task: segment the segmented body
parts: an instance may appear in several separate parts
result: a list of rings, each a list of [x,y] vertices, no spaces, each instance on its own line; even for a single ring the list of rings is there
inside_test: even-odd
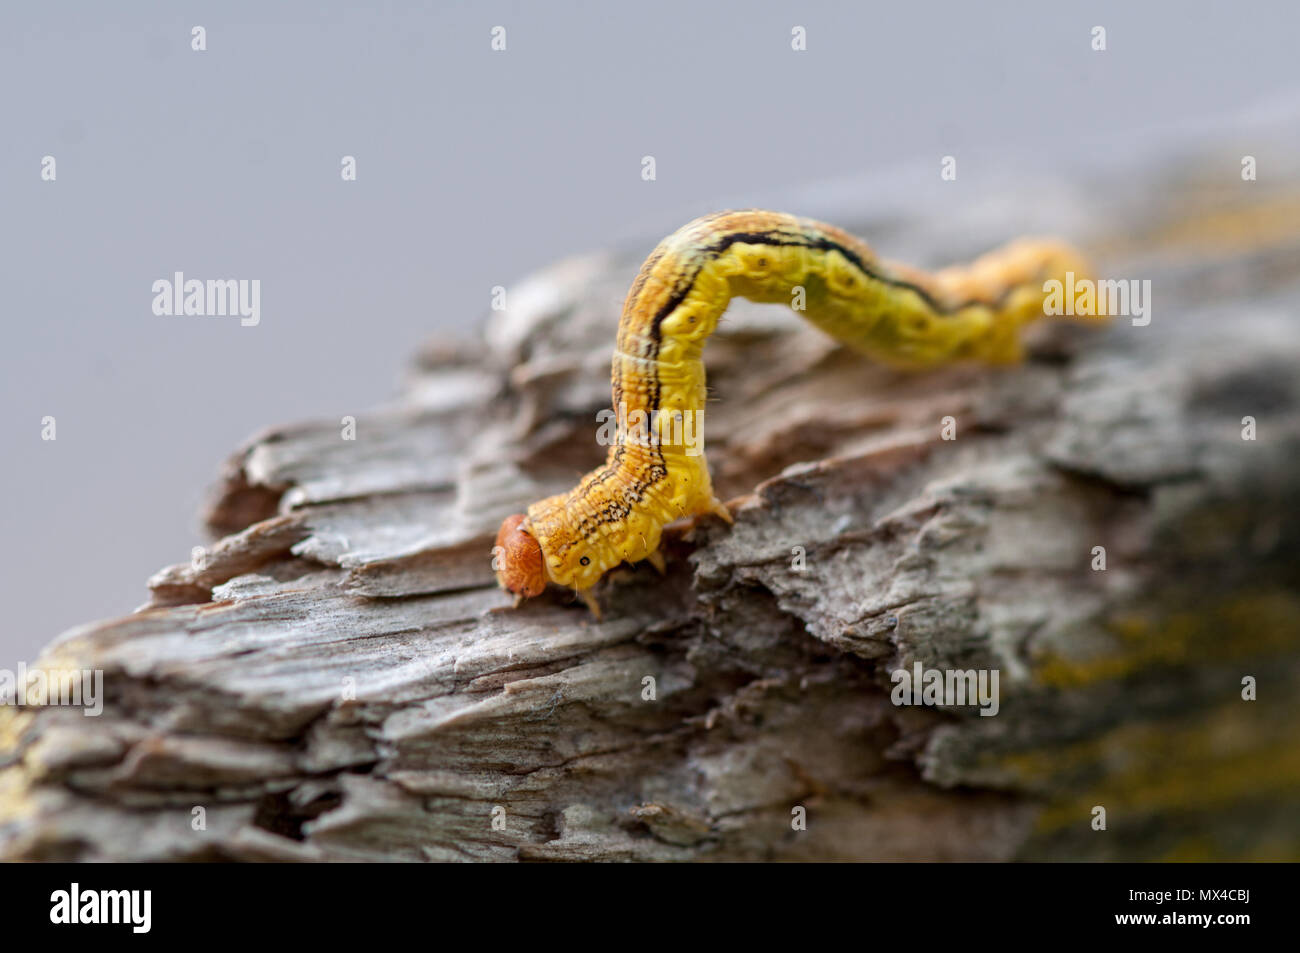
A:
[[[521,528],[540,543],[548,580],[586,593],[605,572],[624,561],[635,562],[655,555],[664,525],[681,517],[712,512],[730,519],[714,495],[702,445],[702,423],[706,394],[702,347],[733,297],[791,304],[802,291],[803,316],[835,338],[876,359],[894,364],[918,367],[968,359],[1004,363],[1020,359],[1019,327],[1043,314],[1044,282],[1072,271],[1081,278],[1088,270],[1078,253],[1055,241],[1021,240],[966,265],[931,273],[880,261],[864,243],[833,226],[768,210],[724,211],[695,220],[661,242],[641,268],[625,300],[612,367],[613,408],[671,420],[674,413],[695,415],[700,443],[689,447],[668,440],[645,445],[625,440],[612,444],[606,464],[585,476],[574,489],[530,505]]]

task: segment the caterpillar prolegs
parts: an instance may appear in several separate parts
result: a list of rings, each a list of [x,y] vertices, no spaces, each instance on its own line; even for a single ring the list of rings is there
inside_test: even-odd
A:
[[[662,569],[659,547],[663,525],[679,518],[711,513],[731,522],[725,506],[714,496],[703,448],[702,415],[706,397],[702,347],[733,297],[795,306],[803,316],[835,338],[877,360],[918,368],[966,359],[1005,364],[1021,358],[1020,327],[1044,314],[1045,281],[1089,274],[1082,257],[1066,243],[1024,238],[965,265],[930,273],[879,259],[863,242],[830,225],[768,210],[723,211],[694,220],[661,242],[640,269],[625,300],[612,365],[612,394],[615,413],[653,422],[648,433],[620,432],[603,466],[586,475],[573,490],[540,501],[504,521],[497,537],[498,583],[521,598],[535,596],[550,582],[574,589],[598,617],[601,612],[590,590],[604,573],[622,562],[649,560]],[[698,423],[692,442],[664,438],[684,418]]]

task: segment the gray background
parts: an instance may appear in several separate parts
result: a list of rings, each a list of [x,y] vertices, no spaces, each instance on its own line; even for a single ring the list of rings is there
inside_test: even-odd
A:
[[[202,542],[196,511],[223,458],[255,429],[300,418],[355,414],[390,395],[411,352],[434,329],[470,335],[488,307],[490,289],[558,257],[636,236],[658,236],[695,215],[729,205],[776,205],[792,186],[871,173],[887,184],[890,169],[959,157],[953,201],[978,203],[984,174],[1012,162],[1028,176],[1059,175],[1065,164],[1139,150],[1173,131],[1231,129],[1231,121],[1294,95],[1296,4],[711,3],[659,0],[653,3],[387,4],[152,3],[6,5],[0,15],[0,247],[5,305],[0,355],[1,667],[11,668],[71,624],[127,611],[146,599],[145,578]],[[236,318],[153,316],[151,283],[178,270],[197,278],[261,278],[262,324],[244,329]],[[340,181],[340,156],[357,156],[359,180]],[[792,25],[808,28],[808,51],[790,51]],[[1090,50],[1092,25],[1107,27],[1109,51]],[[509,50],[492,53],[489,30],[505,25]],[[207,52],[190,51],[192,25],[207,27]],[[39,180],[44,154],[58,159],[56,183]],[[640,158],[657,157],[658,181],[641,181]],[[39,439],[44,415],[57,417],[58,441]]]

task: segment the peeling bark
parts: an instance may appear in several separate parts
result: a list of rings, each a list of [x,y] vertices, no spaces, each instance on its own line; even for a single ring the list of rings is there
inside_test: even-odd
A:
[[[1154,163],[1132,173],[993,199],[981,218],[954,223],[948,208],[918,205],[904,225],[849,201],[838,221],[897,257],[932,265],[974,254],[1023,231],[1061,232],[1091,245],[1105,274],[1152,279],[1156,303],[1149,327],[1035,328],[1030,360],[1014,369],[955,368],[915,375],[872,366],[782,311],[737,302],[705,352],[713,392],[708,449],[720,495],[731,500],[736,526],[705,519],[667,534],[668,575],[629,566],[602,584],[603,623],[556,591],[515,610],[494,584],[487,555],[499,520],[600,462],[594,415],[608,404],[608,361],[621,301],[646,247],[565,261],[517,286],[479,343],[433,346],[419,356],[401,399],[359,418],[353,442],[331,420],[266,431],[231,458],[206,516],[216,539],[199,558],[154,575],[150,604],[128,617],[73,629],[46,648],[41,666],[104,670],[107,699],[100,718],[61,708],[0,708],[0,859],[368,860],[1107,859],[1300,857],[1300,613],[1296,473],[1300,450],[1300,193],[1258,182],[1248,190],[1213,186],[1213,165],[1187,173]],[[1000,713],[892,705],[890,672],[923,667],[998,670]],[[1242,677],[1258,678],[1259,701],[1241,700]],[[1090,827],[1096,805],[1107,808],[1107,832]],[[955,417],[958,439],[940,438],[942,417]],[[1246,415],[1257,418],[1258,440],[1241,439]],[[1106,547],[1106,571],[1092,570],[1093,546]]]

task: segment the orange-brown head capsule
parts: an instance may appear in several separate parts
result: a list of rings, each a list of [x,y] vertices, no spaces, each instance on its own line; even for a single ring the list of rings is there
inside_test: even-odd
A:
[[[515,514],[506,518],[499,529],[494,550],[497,580],[500,586],[512,592],[525,597],[537,596],[545,589],[547,581],[542,550],[536,539],[520,527],[526,517],[522,514]]]

